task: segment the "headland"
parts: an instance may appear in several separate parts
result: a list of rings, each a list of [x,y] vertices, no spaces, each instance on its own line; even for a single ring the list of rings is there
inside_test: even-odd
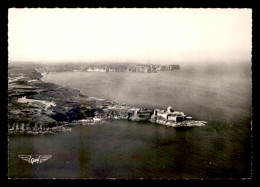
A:
[[[29,66],[9,66],[8,73],[8,130],[9,134],[18,133],[32,134],[53,133],[63,131],[71,130],[70,126],[80,124],[84,125],[89,124],[97,124],[102,123],[107,119],[122,119],[134,121],[145,121],[173,127],[180,127],[201,126],[205,125],[205,122],[192,120],[192,118],[187,116],[182,112],[174,111],[170,106],[166,111],[158,109],[150,109],[131,107],[125,104],[107,101],[103,99],[99,99],[94,97],[89,97],[80,93],[80,90],[68,87],[64,87],[54,84],[45,82],[41,80],[46,69],[41,69],[42,66],[37,67]]]

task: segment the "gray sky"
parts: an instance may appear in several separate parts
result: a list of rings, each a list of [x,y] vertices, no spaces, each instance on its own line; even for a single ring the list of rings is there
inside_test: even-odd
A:
[[[177,62],[210,62],[221,61],[230,62],[251,61],[252,19],[252,13],[251,9],[57,9],[21,9],[11,8],[8,12],[9,24],[8,22],[9,61],[81,61],[94,62],[99,61],[122,62],[168,63]]]

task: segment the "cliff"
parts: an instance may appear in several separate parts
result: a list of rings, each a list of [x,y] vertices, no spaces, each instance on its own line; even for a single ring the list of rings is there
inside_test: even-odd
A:
[[[81,94],[79,90],[63,87],[53,84],[44,82],[39,79],[43,76],[39,72],[34,69],[26,67],[27,68],[19,67],[10,67],[8,73],[8,126],[9,132],[50,132],[52,128],[61,126],[76,119],[82,119],[93,115],[94,111],[93,110],[98,102],[92,99],[89,99],[85,96]]]
[[[96,64],[98,65],[86,65],[81,71],[94,71],[113,72],[137,72],[146,73],[150,73],[158,71],[171,71],[180,69],[180,66],[178,65],[158,65],[150,64],[152,65],[138,64],[114,64],[100,65]]]
[[[60,63],[52,64],[30,63],[22,63],[27,67],[29,67],[36,70],[41,73],[46,72],[46,73],[53,72],[73,72],[81,71],[86,72],[90,71],[109,72],[130,72],[149,73],[161,71],[171,71],[178,70],[180,69],[180,65],[176,64],[171,65],[149,64],[126,63]],[[19,63],[13,63],[18,67],[20,67]],[[10,67],[14,69],[16,68],[14,67]]]

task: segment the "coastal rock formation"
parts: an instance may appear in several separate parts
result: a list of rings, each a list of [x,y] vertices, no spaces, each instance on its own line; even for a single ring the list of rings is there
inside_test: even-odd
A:
[[[143,109],[135,109],[133,114],[129,117],[130,120],[137,121],[149,121],[151,118],[152,111],[151,110]]]

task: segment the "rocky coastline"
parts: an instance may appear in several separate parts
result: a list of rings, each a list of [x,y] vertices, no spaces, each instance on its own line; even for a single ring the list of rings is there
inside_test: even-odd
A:
[[[174,111],[169,107],[165,112],[158,109],[152,110],[130,107],[123,104],[108,101],[86,96],[81,94],[80,90],[67,87],[62,87],[51,83],[47,83],[41,80],[42,74],[34,68],[22,67],[14,67],[10,66],[8,70],[8,134],[15,134],[19,133],[26,134],[38,134],[53,133],[71,130],[71,126],[79,124],[85,125],[88,124],[99,124],[108,119],[122,119],[136,121],[146,121],[173,127],[198,126],[203,126],[205,122],[192,120],[182,113]]]
[[[178,64],[170,64],[166,65],[158,64],[149,64],[127,63],[80,63],[74,64],[76,63],[72,63],[54,64],[48,64],[48,65],[40,63],[33,63],[35,64],[30,64],[32,68],[36,68],[39,71],[45,73],[67,72],[117,72],[121,72],[142,73],[154,73],[162,71],[175,71],[180,69],[180,65]]]

